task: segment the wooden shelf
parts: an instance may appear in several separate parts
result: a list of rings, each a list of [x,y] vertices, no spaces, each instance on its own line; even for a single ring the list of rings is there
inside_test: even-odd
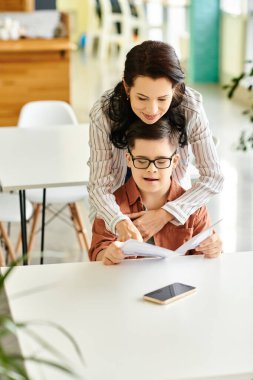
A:
[[[54,39],[30,39],[10,40],[6,41],[0,40],[0,53],[7,53],[12,54],[10,53],[25,52],[33,52],[54,51],[69,50],[73,49],[73,45],[70,41],[65,38],[56,38]]]
[[[65,38],[41,39],[22,39],[15,41],[0,41],[0,65],[1,69],[0,82],[0,126],[16,126],[22,106],[28,102],[36,100],[62,100],[70,102],[70,51],[73,47],[69,39],[69,35]]]
[[[22,11],[26,12],[29,11],[33,11],[34,9],[34,0],[0,0],[0,11],[3,12]]]

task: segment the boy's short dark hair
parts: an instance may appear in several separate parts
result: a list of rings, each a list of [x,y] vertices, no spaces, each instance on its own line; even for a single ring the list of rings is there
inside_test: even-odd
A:
[[[178,146],[179,138],[178,134],[173,131],[172,130],[167,120],[163,119],[159,119],[158,121],[153,124],[145,124],[142,120],[138,120],[134,122],[129,126],[126,134],[126,138],[128,147],[133,148],[135,144],[135,139],[157,140],[167,138],[170,144],[176,147]]]

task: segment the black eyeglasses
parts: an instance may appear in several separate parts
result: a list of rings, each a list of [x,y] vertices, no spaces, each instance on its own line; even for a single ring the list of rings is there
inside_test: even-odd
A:
[[[134,167],[138,169],[147,169],[150,165],[152,163],[154,164],[156,168],[161,169],[165,169],[170,167],[173,157],[176,153],[176,149],[175,152],[169,157],[163,157],[153,160],[147,159],[149,158],[139,157],[134,157],[131,152],[129,148],[128,147],[128,151],[131,156],[133,163]]]

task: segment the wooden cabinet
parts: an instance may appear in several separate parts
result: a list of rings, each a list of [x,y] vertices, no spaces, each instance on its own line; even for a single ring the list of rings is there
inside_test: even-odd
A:
[[[37,100],[62,100],[70,102],[70,53],[71,45],[68,32],[68,37],[64,38],[42,39],[22,39],[14,41],[0,41],[0,126],[12,126],[16,125],[21,108],[26,102]],[[66,25],[68,20],[66,15],[63,15],[63,20]]]
[[[0,0],[0,11],[2,12],[21,11],[25,11],[25,12],[34,10],[34,0]]]

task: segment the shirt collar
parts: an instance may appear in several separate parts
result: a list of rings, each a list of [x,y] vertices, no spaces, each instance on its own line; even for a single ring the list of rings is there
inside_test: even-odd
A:
[[[141,196],[138,188],[133,178],[133,176],[131,176],[128,181],[127,181],[125,185],[128,198],[130,206],[134,204],[139,200],[141,201]]]
[[[135,204],[139,199],[142,203],[141,195],[137,186],[132,176],[131,176],[125,185],[128,198],[129,202],[129,206]],[[172,178],[171,179],[171,183],[167,198],[167,202],[172,201],[179,197],[180,194],[181,196],[182,190],[182,189],[180,185]]]
[[[176,199],[182,194],[182,190],[183,190],[181,186],[171,177],[171,183],[167,198],[167,202],[172,201]]]

